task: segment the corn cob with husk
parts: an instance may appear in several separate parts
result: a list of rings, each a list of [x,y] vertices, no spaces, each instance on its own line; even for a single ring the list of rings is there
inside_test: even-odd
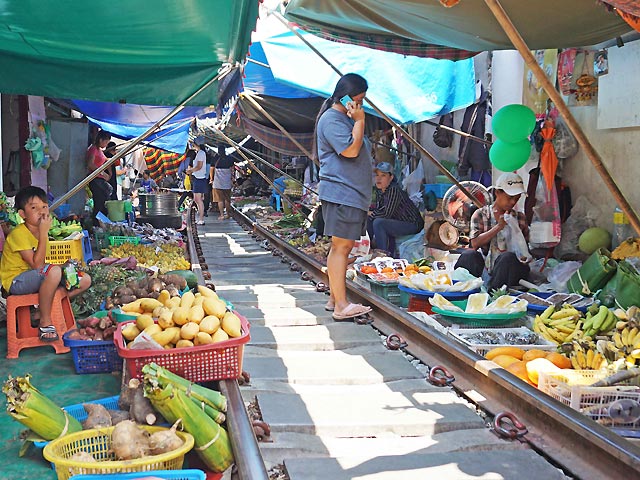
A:
[[[227,431],[207,415],[187,394],[174,384],[150,383],[148,373],[145,377],[145,394],[149,399],[156,410],[161,413],[163,417],[172,423],[181,418],[184,430],[193,436],[195,444],[194,450],[209,469],[215,472],[223,472],[233,464],[234,459]]]
[[[7,413],[45,440],[53,440],[66,434],[81,431],[83,427],[78,421],[63,410],[30,383],[30,374],[23,377],[14,378],[10,376],[3,386],[2,391],[7,396]]]

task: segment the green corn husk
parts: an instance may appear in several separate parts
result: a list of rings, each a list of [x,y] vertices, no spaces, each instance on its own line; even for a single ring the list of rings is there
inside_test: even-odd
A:
[[[221,393],[201,386],[183,378],[154,363],[148,363],[141,369],[145,376],[145,381],[154,384],[156,383],[162,386],[173,385],[181,390],[197,401],[202,402],[216,410],[223,413],[227,411],[227,400]]]
[[[23,377],[14,378],[10,376],[3,386],[2,391],[7,397],[7,413],[45,440],[53,440],[65,434],[81,431],[82,427],[78,421],[63,410],[37,389],[30,382],[30,374]]]
[[[155,385],[145,382],[145,395],[151,402],[153,406],[168,422],[173,423],[181,419],[185,431],[191,434],[194,438],[195,445],[194,449],[207,468],[215,472],[222,472],[228,469],[234,462],[233,454],[227,432],[211,418],[189,398],[187,394],[174,385],[170,384],[163,386]]]

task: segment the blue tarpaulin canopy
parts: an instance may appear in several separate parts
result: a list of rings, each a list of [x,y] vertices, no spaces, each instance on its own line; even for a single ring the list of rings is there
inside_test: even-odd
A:
[[[416,123],[452,111],[466,107],[475,101],[475,77],[472,59],[453,61],[401,55],[354,45],[341,44],[321,39],[305,32],[299,33],[317,49],[343,73],[358,73],[367,79],[369,86],[367,96],[385,113],[399,123]],[[278,82],[325,97],[332,94],[339,77],[331,68],[293,33],[288,32],[260,41],[273,75]],[[375,112],[365,105],[369,113]]]
[[[83,100],[71,100],[72,107],[86,115],[90,121],[119,138],[130,139],[137,137],[169,113],[174,107],[124,104]],[[157,148],[177,153],[184,153],[188,141],[190,124],[196,116],[206,114],[206,110],[201,107],[186,107],[172,118],[171,122],[163,126],[163,128],[149,137],[145,142]]]

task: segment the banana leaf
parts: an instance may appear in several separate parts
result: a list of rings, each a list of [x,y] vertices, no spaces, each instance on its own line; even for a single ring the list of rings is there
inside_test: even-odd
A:
[[[633,305],[638,305],[640,302],[640,276],[634,267],[626,261],[620,261],[615,274],[608,282],[597,296],[598,300],[608,307],[626,309]]]
[[[570,278],[567,284],[567,289],[571,292],[587,296],[591,295],[603,288],[616,272],[617,265],[615,261],[610,258],[610,252],[604,248],[600,248],[594,252]]]

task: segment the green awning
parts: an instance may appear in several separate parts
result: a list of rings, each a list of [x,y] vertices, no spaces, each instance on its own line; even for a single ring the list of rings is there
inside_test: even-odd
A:
[[[0,8],[0,93],[22,94],[151,105],[177,105],[213,77],[222,65],[244,60],[258,16],[258,0],[120,0],[100,1],[63,0],[53,1],[29,0],[1,0]],[[217,85],[213,85],[192,101],[192,105],[211,105],[217,103]]]
[[[483,0],[462,0],[451,8],[446,8],[437,0],[322,0],[289,0],[285,15],[288,20],[312,29],[328,31],[334,35],[342,33],[345,37],[356,34],[409,40],[431,45],[441,45],[471,51],[515,49]],[[594,45],[631,31],[630,27],[618,16],[593,0],[501,0],[501,4],[531,49],[562,48]]]

